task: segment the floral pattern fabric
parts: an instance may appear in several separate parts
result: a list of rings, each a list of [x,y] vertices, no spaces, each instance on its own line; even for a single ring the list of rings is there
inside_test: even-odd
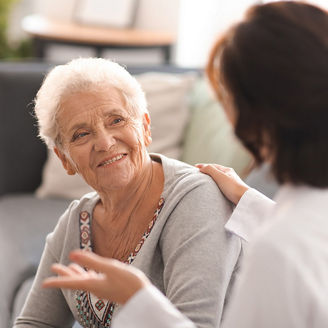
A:
[[[85,328],[99,328],[110,327],[113,313],[115,308],[115,303],[108,300],[100,299],[91,293],[77,290],[76,293],[76,307],[79,319],[79,323]],[[80,238],[80,248],[88,251],[92,251],[91,226],[90,213],[87,211],[82,211],[79,216]],[[164,200],[161,196],[158,206],[154,213],[153,217],[141,239],[133,251],[124,263],[131,264],[142,247],[149,235],[157,219],[164,204]]]

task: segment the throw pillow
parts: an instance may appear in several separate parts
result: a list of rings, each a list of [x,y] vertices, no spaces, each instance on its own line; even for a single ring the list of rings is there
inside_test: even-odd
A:
[[[185,135],[182,160],[193,165],[197,163],[215,163],[234,168],[238,174],[244,176],[251,161],[251,156],[235,137],[231,126],[227,119],[222,107],[215,98],[213,93],[205,78],[200,78],[195,84],[192,91],[191,106],[191,116],[189,125]]]

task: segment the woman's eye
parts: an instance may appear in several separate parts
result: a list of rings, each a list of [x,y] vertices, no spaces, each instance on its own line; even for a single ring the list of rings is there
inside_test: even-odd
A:
[[[118,124],[124,120],[121,118],[117,118],[113,120],[112,123],[113,124],[115,125]]]
[[[73,142],[74,141],[78,139],[80,139],[84,137],[90,133],[87,132],[82,132],[74,134],[72,140],[73,138]]]

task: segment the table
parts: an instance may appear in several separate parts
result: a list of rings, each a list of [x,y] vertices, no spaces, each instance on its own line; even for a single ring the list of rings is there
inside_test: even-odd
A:
[[[25,17],[22,21],[22,29],[34,39],[35,45],[36,56],[43,59],[45,55],[45,50],[48,45],[54,43],[67,44],[79,46],[90,46],[95,49],[97,58],[101,56],[103,49],[159,49],[163,52],[165,63],[169,63],[171,56],[171,50],[172,46],[175,42],[175,37],[173,33],[162,31],[155,31],[135,29],[136,28],[120,29],[85,25],[74,22],[66,22],[51,18],[39,15],[31,15]]]

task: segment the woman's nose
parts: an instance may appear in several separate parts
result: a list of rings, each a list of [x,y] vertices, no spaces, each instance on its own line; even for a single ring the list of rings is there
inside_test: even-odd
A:
[[[115,144],[116,140],[113,135],[114,134],[107,132],[109,131],[102,131],[98,132],[95,138],[94,149],[97,151],[107,151]]]

